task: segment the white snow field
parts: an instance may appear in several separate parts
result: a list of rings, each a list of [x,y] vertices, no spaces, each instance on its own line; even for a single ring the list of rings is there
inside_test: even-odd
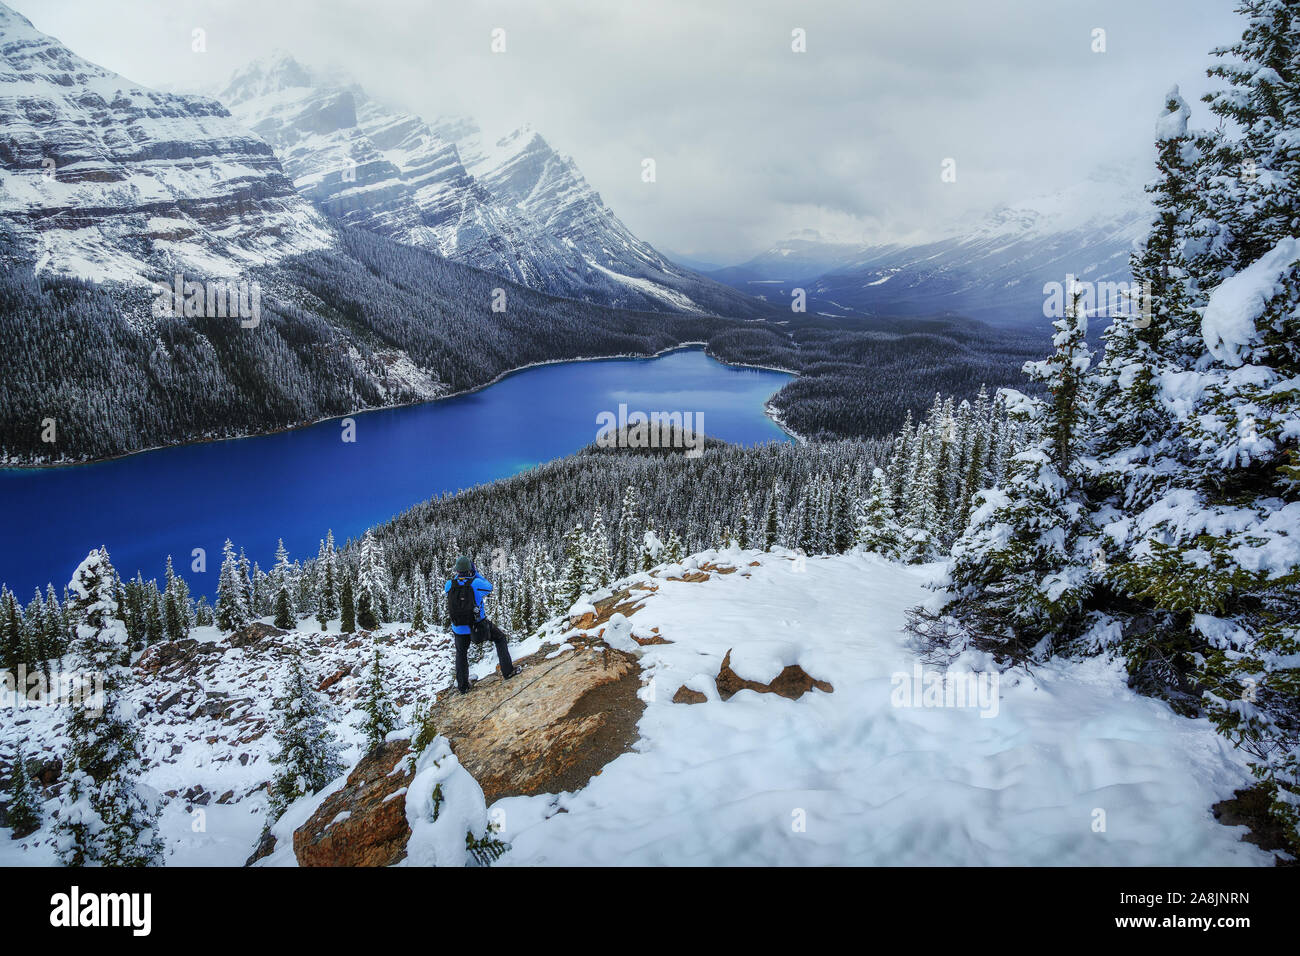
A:
[[[942,568],[902,566],[861,554],[792,560],[788,553],[708,552],[629,580],[655,586],[637,612],[606,625],[606,640],[641,656],[646,704],[636,749],[613,760],[578,793],[500,799],[486,810],[512,848],[496,865],[842,865],[1271,865],[1273,856],[1239,840],[1246,830],[1216,823],[1210,805],[1252,781],[1243,758],[1203,720],[1189,720],[1127,689],[1120,664],[1090,659],[1003,676],[993,698],[972,694],[964,707],[904,706],[915,681],[929,679],[901,630],[907,608],[936,598],[926,585]],[[147,766],[143,782],[161,792],[201,785],[212,797],[201,816],[187,811],[183,794],[167,802],[160,823],[169,865],[240,866],[252,851],[265,818],[272,738],[270,705],[283,657],[257,648],[228,648],[221,634],[208,627],[194,631],[209,655],[183,683],[141,678],[134,691]],[[389,624],[385,652],[393,693],[411,702],[431,695],[451,681],[451,648],[440,632],[416,635],[405,625]],[[722,702],[713,683],[727,650],[739,676],[766,683],[790,663],[833,685],[833,694],[812,690],[796,701],[745,690]],[[0,736],[23,735],[28,756],[52,757],[67,745],[61,711],[0,707]],[[367,660],[373,645],[338,634],[336,622],[324,636],[305,627],[291,636],[319,677]],[[21,841],[0,827],[0,866],[55,864],[47,803],[45,828]],[[360,758],[357,703],[342,681],[330,689],[348,764]],[[343,778],[291,806],[276,828],[286,838]],[[511,648],[517,658],[572,633],[567,617]],[[735,568],[700,582],[666,580],[703,566]],[[671,703],[682,684],[709,696],[706,704]],[[295,865],[287,840],[266,865]],[[477,677],[491,672],[496,661],[489,653],[471,669]],[[209,714],[204,705],[233,698],[234,711]],[[157,701],[180,687],[184,698],[164,711]],[[672,643],[640,646],[653,630]]]
[[[924,584],[936,568],[904,567],[861,554],[807,559],[805,564],[772,554],[726,552],[697,559],[738,565],[740,571],[698,583],[664,581],[628,621],[637,636],[657,632],[674,643],[640,648],[648,684],[638,752],[618,757],[577,794],[506,798],[491,806],[513,848],[497,865],[670,864],[703,865],[1271,865],[1271,855],[1239,840],[1244,831],[1215,822],[1210,806],[1252,780],[1241,756],[1205,721],[1178,717],[1164,704],[1129,691],[1120,664],[1092,660],[1003,677],[995,706],[973,707],[894,706],[915,678],[918,661],[901,632],[905,610],[935,596]],[[742,677],[766,683],[791,662],[834,686],[833,694],[811,691],[796,701],[744,689],[727,701],[719,700],[713,680],[729,647],[733,669]],[[670,702],[682,683],[709,695],[709,702],[691,705]]]

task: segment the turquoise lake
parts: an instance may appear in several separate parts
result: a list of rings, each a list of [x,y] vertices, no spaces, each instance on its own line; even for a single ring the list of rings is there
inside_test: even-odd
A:
[[[342,542],[428,498],[502,478],[575,451],[596,440],[598,413],[617,413],[621,403],[630,411],[697,414],[707,435],[745,445],[790,438],[764,413],[765,402],[791,378],[784,373],[727,366],[707,357],[701,349],[683,349],[654,358],[572,362],[527,368],[475,393],[419,405],[355,414],[355,442],[345,442],[340,418],[276,434],[166,448],[84,466],[0,470],[0,490],[6,517],[0,536],[0,577],[25,603],[34,588],[52,581],[59,592],[90,548],[104,544],[121,576],[161,577],[168,553],[196,593],[213,593],[223,542],[227,537],[268,570],[280,537],[293,558],[313,558],[328,528]],[[203,575],[191,571],[191,553],[204,548],[208,567]]]

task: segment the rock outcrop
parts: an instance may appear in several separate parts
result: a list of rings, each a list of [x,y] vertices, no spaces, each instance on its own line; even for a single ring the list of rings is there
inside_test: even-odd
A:
[[[410,831],[407,821],[404,796],[413,774],[403,761],[410,751],[410,740],[396,739],[377,747],[358,763],[348,776],[346,786],[327,797],[307,823],[294,832],[293,842],[295,855],[301,866],[388,866],[405,857]]]
[[[507,682],[496,675],[478,681],[469,695],[461,695],[453,688],[443,691],[430,709],[422,738],[430,741],[440,735],[457,761],[477,782],[487,803],[509,796],[580,789],[610,761],[630,749],[637,736],[636,724],[645,705],[637,695],[642,682],[636,656],[610,647],[594,637],[575,636],[564,651],[547,644],[538,653],[522,659],[523,671]],[[293,849],[300,866],[388,866],[405,858],[411,834],[406,798],[413,776],[405,759],[410,753],[410,740],[393,740],[372,751],[351,771],[343,787],[325,799],[310,818],[293,833]],[[257,850],[264,856],[274,844]]]
[[[771,682],[766,684],[740,677],[731,669],[730,649],[724,657],[716,682],[719,695],[725,702],[741,690],[747,689],[762,693],[773,693],[789,699],[796,699],[814,688],[827,693],[833,693],[833,686],[828,682],[811,677],[798,665],[787,665]],[[688,699],[683,702],[693,702]]]
[[[469,695],[459,695],[453,687],[440,694],[428,717],[431,729],[446,737],[461,763],[481,785],[489,804],[502,797],[579,789],[608,762],[629,749],[637,737],[636,724],[645,706],[637,694],[641,684],[639,664],[634,656],[596,641],[574,640],[575,647],[548,658],[543,652],[524,660],[525,670],[507,682],[496,675],[477,682]]]

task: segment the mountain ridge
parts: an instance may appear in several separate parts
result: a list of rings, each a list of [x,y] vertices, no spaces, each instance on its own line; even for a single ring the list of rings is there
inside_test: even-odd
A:
[[[582,175],[572,157],[555,149],[528,124],[488,144],[475,122],[466,116],[443,116],[430,120],[377,101],[352,79],[309,69],[284,50],[239,68],[216,96],[274,148],[300,192],[341,221],[485,270],[541,291],[616,307],[747,316],[765,311],[761,303],[674,263],[630,232]]]

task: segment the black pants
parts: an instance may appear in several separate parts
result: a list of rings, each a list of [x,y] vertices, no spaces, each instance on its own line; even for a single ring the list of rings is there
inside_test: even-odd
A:
[[[507,644],[507,635],[491,621],[485,618],[475,625],[476,634],[468,635],[455,634],[456,663],[456,677],[458,689],[465,692],[469,687],[468,664],[467,655],[469,644],[474,637],[493,640],[503,678],[512,676],[514,668]]]

